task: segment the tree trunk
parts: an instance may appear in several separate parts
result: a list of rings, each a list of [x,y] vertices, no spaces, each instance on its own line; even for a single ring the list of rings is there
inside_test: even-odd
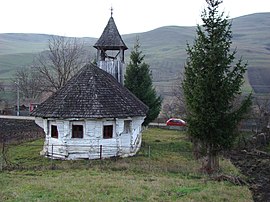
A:
[[[202,146],[203,142],[202,144],[198,139],[192,138],[191,140],[193,144],[193,154],[196,160],[197,160],[203,157],[204,156],[203,153],[203,144]]]
[[[207,144],[207,162],[204,166],[204,171],[208,173],[209,174],[213,173],[219,170],[219,158],[217,150],[216,152],[213,145],[209,144],[208,146]]]

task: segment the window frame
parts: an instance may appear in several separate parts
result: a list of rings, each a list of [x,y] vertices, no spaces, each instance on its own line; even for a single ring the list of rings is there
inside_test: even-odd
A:
[[[57,125],[55,124],[51,124],[50,130],[50,134],[51,138],[59,139],[57,138],[59,138],[59,134]],[[55,134],[56,132],[56,136]]]
[[[112,139],[114,135],[113,134],[114,128],[113,124],[109,124],[107,125],[103,125],[103,131],[102,135],[103,139]]]
[[[85,135],[84,132],[85,134],[85,127],[83,123],[81,122],[75,123],[77,122],[72,122],[71,125],[71,138],[74,139],[83,139]],[[77,129],[74,131],[75,127]],[[77,133],[79,133],[81,134],[77,134]],[[76,132],[76,134],[75,133],[73,132]]]
[[[124,120],[124,124],[123,133],[126,133],[124,134],[129,133],[132,131],[132,126],[131,128],[132,124],[132,120]]]

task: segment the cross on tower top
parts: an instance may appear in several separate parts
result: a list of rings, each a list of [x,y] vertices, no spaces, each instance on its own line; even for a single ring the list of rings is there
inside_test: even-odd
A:
[[[111,7],[110,11],[111,9],[111,18],[113,14],[113,8]]]

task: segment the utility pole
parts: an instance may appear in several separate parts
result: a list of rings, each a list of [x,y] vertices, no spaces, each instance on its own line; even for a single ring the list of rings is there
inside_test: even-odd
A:
[[[15,83],[17,87],[17,116],[21,115],[20,114],[20,108],[19,104],[20,106],[20,101],[19,88],[19,80],[16,82]]]

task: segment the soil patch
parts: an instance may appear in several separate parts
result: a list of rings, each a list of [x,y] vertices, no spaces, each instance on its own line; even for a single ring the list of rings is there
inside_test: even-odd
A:
[[[263,146],[261,141],[253,141],[254,145],[250,144],[243,148],[231,151],[229,155],[231,160],[234,165],[240,169],[241,173],[248,177],[248,181],[249,187],[253,194],[253,198],[255,202],[266,202],[270,201],[270,154],[262,150],[269,142],[270,137],[269,132],[265,139],[266,141]]]
[[[252,191],[254,201],[259,202],[263,202],[270,201],[270,155],[266,153],[256,150],[252,150],[248,151],[246,150],[243,150],[239,151],[232,151],[230,155],[231,156],[231,160],[235,166],[239,168],[243,174],[249,178],[248,181],[250,190]]]
[[[16,143],[33,140],[43,137],[45,137],[45,135],[42,128],[41,128],[32,120],[9,119],[8,119],[0,118],[0,144],[1,142],[10,143]]]

